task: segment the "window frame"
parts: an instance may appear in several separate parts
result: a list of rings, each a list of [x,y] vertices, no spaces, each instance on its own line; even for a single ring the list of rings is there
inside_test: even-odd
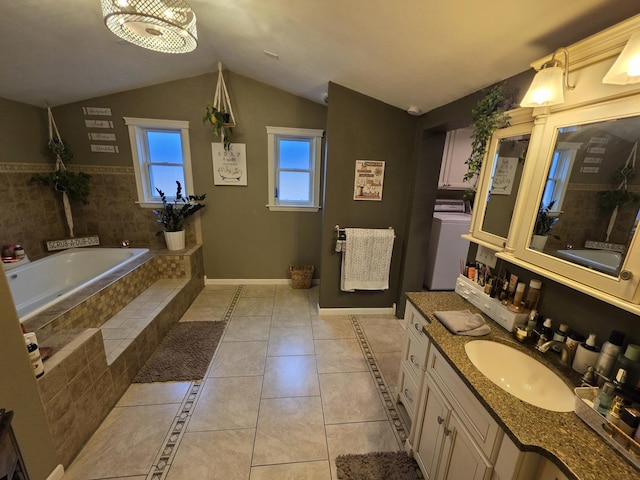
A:
[[[322,145],[321,141],[325,130],[266,126],[268,141],[268,202],[266,206],[272,211],[296,211],[317,212],[320,208],[321,151]],[[301,204],[300,202],[281,202],[276,194],[277,181],[280,170],[279,163],[279,139],[305,140],[310,142],[310,170],[311,175],[310,184],[310,203]]]
[[[141,118],[131,117],[123,117],[128,129],[134,169],[138,199],[136,203],[145,208],[155,208],[162,203],[160,199],[153,197],[151,181],[148,168],[149,163],[148,154],[148,147],[145,133],[150,130],[163,130],[180,133],[181,139],[184,180],[183,192],[193,192],[193,182],[189,135],[189,121]],[[165,192],[168,199],[175,199],[175,192]]]
[[[559,142],[553,153],[542,195],[541,202],[547,204],[552,201],[555,203],[549,213],[553,216],[558,216],[562,211],[562,206],[568,186],[570,176],[571,176],[577,153],[583,143],[567,142]],[[556,175],[551,178],[548,176],[555,160],[557,155]],[[549,183],[553,183],[550,194],[550,200],[545,202],[545,198]]]

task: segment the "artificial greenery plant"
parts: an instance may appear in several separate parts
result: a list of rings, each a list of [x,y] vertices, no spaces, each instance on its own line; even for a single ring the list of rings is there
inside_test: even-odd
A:
[[[83,172],[74,172],[61,168],[53,172],[45,174],[34,174],[31,178],[31,182],[47,186],[53,186],[57,191],[66,193],[70,201],[79,202],[87,205],[90,192],[90,175]],[[66,141],[54,138],[49,141],[48,148],[56,158],[60,158],[65,163],[69,163],[73,158],[73,153],[69,145]]]
[[[230,120],[230,114],[226,112],[220,111],[214,106],[211,104],[206,105],[206,112],[203,118],[203,123],[209,122],[213,127],[213,133],[218,137],[222,138],[225,151],[230,149],[232,132],[229,122]]]
[[[550,213],[556,201],[551,201],[546,207],[541,204],[537,215],[534,227],[533,235],[539,235],[546,236],[550,235],[550,231],[555,224],[559,219],[559,217],[550,215]],[[552,235],[554,238],[559,239],[559,236]]]
[[[157,222],[163,225],[163,230],[157,232],[157,236],[165,232],[177,232],[184,229],[184,220],[206,206],[197,202],[205,199],[206,194],[200,195],[192,195],[182,196],[182,187],[179,181],[176,181],[177,187],[175,198],[173,202],[169,202],[164,192],[156,188],[161,198],[163,204],[163,208],[152,210],[157,217]]]
[[[487,93],[475,106],[472,110],[472,150],[470,156],[465,162],[468,167],[468,170],[464,177],[465,183],[479,175],[487,146],[494,131],[498,128],[506,127],[510,118],[505,112],[510,106],[511,102],[510,97],[504,85],[494,85]]]

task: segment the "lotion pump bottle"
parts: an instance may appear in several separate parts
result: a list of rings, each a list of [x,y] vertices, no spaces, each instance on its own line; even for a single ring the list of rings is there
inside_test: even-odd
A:
[[[599,350],[595,343],[596,339],[596,335],[594,333],[590,333],[586,341],[578,345],[572,366],[575,371],[582,374],[586,372],[589,366],[594,366],[597,361],[599,354]]]
[[[625,333],[615,330],[613,330],[610,335],[609,340],[602,345],[601,351],[595,366],[595,370],[601,378],[610,379],[612,378],[614,368],[619,355],[622,353],[625,339]]]

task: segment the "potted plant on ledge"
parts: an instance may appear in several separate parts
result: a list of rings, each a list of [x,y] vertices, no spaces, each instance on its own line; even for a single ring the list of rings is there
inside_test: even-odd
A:
[[[152,210],[157,217],[157,222],[163,225],[163,230],[157,232],[157,235],[164,233],[166,243],[169,250],[180,250],[185,248],[185,238],[184,223],[186,219],[194,214],[206,205],[196,203],[205,199],[206,194],[200,195],[182,195],[182,187],[179,181],[176,181],[177,187],[175,198],[172,202],[168,201],[164,192],[156,188],[161,198],[163,204],[162,208]]]
[[[551,201],[545,208],[541,203],[535,222],[533,234],[530,245],[533,250],[543,251],[551,229],[559,219],[559,217],[551,214],[551,210],[556,201]],[[557,235],[552,235],[554,238],[559,239]]]

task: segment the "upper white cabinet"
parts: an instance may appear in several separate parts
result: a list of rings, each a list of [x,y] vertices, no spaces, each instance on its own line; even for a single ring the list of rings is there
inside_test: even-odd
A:
[[[470,127],[447,132],[440,173],[438,187],[442,189],[460,189],[464,190],[473,187],[475,183],[475,179],[466,182],[464,179],[468,169],[466,162],[471,155],[472,147],[472,140],[471,136],[473,131]]]
[[[488,146],[480,175],[474,208],[474,218],[472,224],[472,240],[495,250],[502,250],[506,248],[510,230],[518,228],[518,218],[514,218],[514,212],[518,201],[526,195],[526,187],[522,182],[523,175],[533,127],[532,108],[522,108],[506,112],[510,116],[509,126],[495,131]]]
[[[565,104],[531,109],[531,119],[495,132],[487,151],[480,178],[469,240],[495,249],[499,257],[631,312],[640,313],[640,242],[637,231],[640,218],[640,174],[635,173],[640,167],[640,83],[625,85],[606,85],[601,81],[633,32],[640,29],[640,15],[569,47],[569,81],[576,89],[565,91]],[[527,143],[525,155],[515,149],[517,142]],[[542,228],[540,211],[544,213],[551,230]],[[496,188],[503,185],[512,187],[508,195]],[[533,63],[538,69],[550,55]]]

